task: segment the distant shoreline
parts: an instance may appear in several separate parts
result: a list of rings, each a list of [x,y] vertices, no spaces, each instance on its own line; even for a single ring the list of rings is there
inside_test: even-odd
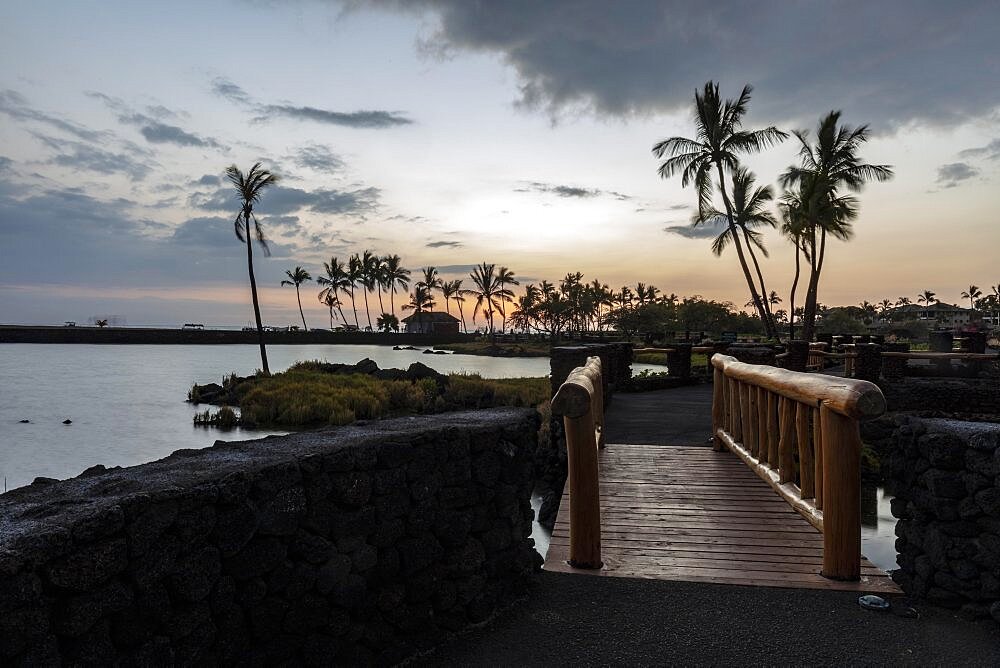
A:
[[[180,329],[131,327],[47,326],[0,325],[0,343],[67,344],[134,344],[191,345],[252,345],[258,343],[257,331],[209,329]],[[304,331],[264,331],[264,342],[269,345],[329,345],[333,344],[372,345],[417,345],[430,346],[470,341],[476,337],[464,334],[423,334],[364,332],[334,332],[327,330]]]

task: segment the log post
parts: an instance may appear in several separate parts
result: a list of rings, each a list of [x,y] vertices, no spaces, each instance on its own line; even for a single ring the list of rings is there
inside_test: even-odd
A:
[[[795,402],[786,398],[780,397],[779,402],[779,426],[780,430],[779,453],[779,480],[781,484],[793,481],[795,464],[794,457],[795,429]]]
[[[857,422],[831,410],[824,405],[820,409],[820,418],[823,446],[825,450],[823,457],[824,470],[823,481],[825,502],[823,512],[823,535],[824,545],[822,574],[826,577],[841,580],[858,580],[860,576],[861,537],[860,516],[860,461],[861,439]]]
[[[804,404],[796,402],[796,438],[798,446],[801,498],[815,498],[814,477],[815,473],[813,452],[810,444],[810,435],[809,418],[810,408]]]
[[[713,449],[717,451],[723,450],[723,444],[718,435],[718,431],[725,428],[725,416],[726,412],[725,401],[725,376],[721,369],[713,368],[713,394],[712,417],[712,433]]]
[[[567,446],[570,530],[569,564],[574,568],[599,569],[603,564],[601,557],[601,534],[598,468],[598,451],[592,414],[588,411],[585,415],[575,418],[564,416]]]
[[[813,455],[815,464],[814,471],[814,480],[815,504],[817,509],[823,509],[825,498],[825,490],[824,483],[825,471],[824,467],[825,449],[824,437],[821,427],[821,418],[819,409],[812,409]]]
[[[768,447],[767,460],[770,467],[775,468],[779,468],[779,459],[780,437],[779,424],[778,401],[778,395],[768,391],[765,391],[767,399],[767,417]]]

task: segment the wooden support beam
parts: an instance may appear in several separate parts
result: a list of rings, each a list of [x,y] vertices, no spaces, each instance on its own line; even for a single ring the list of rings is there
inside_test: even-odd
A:
[[[823,516],[824,549],[822,574],[829,578],[843,580],[857,580],[860,576],[861,551],[860,466],[861,439],[857,422],[836,413],[828,408],[824,407],[819,410],[824,447],[829,447],[829,451],[824,453],[824,470],[823,481],[825,505]]]

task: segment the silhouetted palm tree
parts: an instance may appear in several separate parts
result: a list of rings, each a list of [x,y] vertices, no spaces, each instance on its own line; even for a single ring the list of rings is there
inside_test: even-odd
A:
[[[356,254],[352,254],[348,261],[346,277],[350,296],[352,301],[352,308],[354,313],[356,329],[360,329],[355,296],[355,288],[363,282],[364,267],[360,256]]]
[[[832,111],[820,119],[815,146],[811,142],[808,131],[794,131],[800,143],[800,165],[790,167],[780,179],[785,188],[797,187],[814,201],[805,213],[809,223],[805,239],[810,249],[810,276],[807,290],[803,328],[804,338],[811,339],[814,331],[818,300],[818,286],[825,258],[827,234],[846,241],[852,236],[850,221],[857,216],[857,200],[841,194],[841,189],[859,193],[868,181],[884,182],[893,177],[893,171],[889,165],[874,165],[862,162],[858,155],[860,148],[868,139],[868,125],[853,128],[840,124],[841,111]]]
[[[505,333],[506,329],[506,302],[513,300],[513,293],[504,289],[507,284],[516,285],[520,285],[513,272],[505,266],[501,266],[497,271],[497,281],[502,295],[510,294],[510,297],[501,296],[500,301],[500,307],[502,318],[502,326],[501,331]]]
[[[936,298],[936,293],[929,290],[925,290],[918,295],[917,302],[924,304],[928,306],[938,301]]]
[[[347,269],[337,257],[332,257],[330,263],[324,263],[325,276],[317,277],[317,283],[326,286],[319,294],[319,300],[329,306],[333,300],[333,306],[337,308],[343,323],[347,326],[347,321],[342,310],[342,303],[338,295],[342,293],[346,295],[350,293],[350,282]]]
[[[490,335],[494,334],[494,312],[500,308],[500,302],[506,297],[513,297],[509,290],[501,289],[499,283],[496,271],[496,265],[484,262],[476,267],[469,275],[475,287],[469,291],[470,295],[475,296],[476,302],[473,317],[481,310],[486,314]]]
[[[401,266],[401,260],[400,256],[395,254],[384,257],[385,277],[390,294],[391,308],[392,313],[395,314],[394,305],[394,296],[398,288],[404,291],[409,290],[410,276],[410,271]]]
[[[975,300],[982,296],[982,293],[978,286],[970,285],[968,291],[963,291],[961,297],[969,299],[970,303],[970,309],[975,309],[974,302]]]
[[[278,182],[278,177],[262,167],[259,161],[245,174],[233,164],[227,168],[226,175],[237,191],[239,196],[241,207],[235,221],[235,231],[237,238],[246,243],[247,249],[248,270],[255,318],[257,327],[263,374],[270,375],[264,341],[262,324],[253,265],[252,241],[254,237],[261,246],[265,255],[270,255],[262,227],[253,212],[254,204],[260,201],[262,190]],[[253,236],[251,236],[250,220],[254,223]]]
[[[383,313],[377,318],[376,327],[379,331],[388,332],[392,331],[399,332],[399,319],[393,314],[387,313]]]
[[[402,310],[414,310],[415,313],[420,313],[426,310],[432,310],[435,304],[429,289],[420,283],[414,285],[413,291],[410,296],[410,301],[406,304],[402,305]]]
[[[454,296],[452,297],[458,305],[464,333],[468,333],[467,325],[464,316],[464,312],[463,305],[469,290],[462,289],[463,279],[456,279],[451,282],[454,292]]]
[[[657,170],[663,179],[681,173],[683,187],[693,184],[697,191],[699,213],[703,219],[712,207],[712,167],[716,169],[719,189],[723,198],[730,232],[744,276],[759,315],[772,336],[776,334],[772,329],[765,306],[752,277],[736,227],[734,208],[725,186],[724,168],[734,172],[739,167],[739,154],[755,153],[786,138],[786,134],[772,126],[759,130],[742,130],[742,120],[751,96],[752,87],[746,84],[737,100],[722,100],[717,83],[708,81],[701,92],[695,91],[695,112],[696,138],[673,137],[655,144],[652,150],[657,158],[666,158]]]
[[[289,280],[281,280],[281,286],[290,285],[294,285],[296,289],[296,295],[304,330],[308,331],[302,308],[300,294],[300,285],[305,282],[312,280],[311,274],[300,266],[296,266],[294,270],[285,270]]]
[[[341,304],[340,299],[331,291],[322,291],[320,297],[320,302],[329,308],[330,330],[334,330],[334,320],[333,309],[336,308],[340,311]],[[341,311],[341,316],[343,319],[343,315]]]

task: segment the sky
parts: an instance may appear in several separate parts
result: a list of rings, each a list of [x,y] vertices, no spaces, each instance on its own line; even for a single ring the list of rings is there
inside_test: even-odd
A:
[[[408,269],[435,265],[446,279],[463,278],[482,261],[510,267],[522,282],[556,281],[572,270],[617,288],[641,281],[669,292],[744,303],[749,296],[735,256],[710,254],[711,231],[689,227],[696,195],[677,179],[660,179],[651,146],[667,136],[693,136],[693,92],[711,78],[732,98],[747,83],[755,86],[745,126],[810,129],[831,109],[841,109],[845,123],[871,127],[862,158],[894,167],[895,179],[864,189],[853,241],[830,247],[819,299],[828,306],[935,292],[944,302],[960,302],[963,289],[1000,284],[1000,41],[1000,3],[933,1],[712,3],[582,0],[576,2],[431,0],[352,2],[233,0],[170,3],[2,0],[0,12],[0,323],[56,324],[115,314],[130,325],[245,325],[251,321],[245,249],[232,232],[238,203],[223,174],[231,163],[245,170],[258,160],[282,179],[256,206],[273,254],[255,262],[265,324],[284,325],[298,321],[294,289],[279,286],[285,271],[300,264],[317,277],[324,261],[364,251],[401,255]],[[768,286],[786,298],[793,271],[792,247],[775,232],[766,233]],[[773,184],[796,159],[797,145],[788,141],[744,160],[762,184]],[[308,321],[328,325],[314,285],[306,284],[302,295]]]

